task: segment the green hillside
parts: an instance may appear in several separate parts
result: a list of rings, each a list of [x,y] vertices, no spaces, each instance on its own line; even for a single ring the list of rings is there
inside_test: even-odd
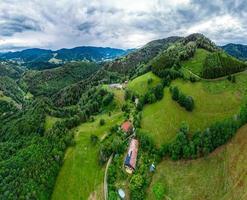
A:
[[[80,81],[88,77],[97,71],[100,67],[99,65],[95,63],[83,62],[75,62],[73,63],[69,63],[57,68],[40,71],[33,71],[31,70],[25,73],[21,80],[21,85],[29,91],[35,96],[40,95],[51,95],[57,92],[63,88],[70,85]]]
[[[24,100],[25,93],[19,86],[16,82],[16,81],[6,76],[0,76],[0,91],[6,96],[11,98],[15,101],[19,103],[23,102]]]
[[[226,80],[215,82],[202,82],[192,83],[180,80],[173,81],[171,86],[176,86],[184,93],[193,97],[195,102],[195,108],[192,112],[188,112],[172,99],[168,87],[164,91],[164,96],[162,100],[150,105],[145,106],[143,111],[142,128],[151,134],[154,139],[159,145],[165,142],[171,141],[175,136],[182,122],[185,121],[190,125],[192,132],[196,131],[198,129],[204,129],[214,122],[229,117],[238,112],[241,104],[241,100],[244,94],[245,88],[247,85],[246,75],[244,74],[236,78],[238,79],[236,86],[233,84]]]
[[[90,136],[95,135],[101,138],[108,132],[111,127],[116,124],[120,124],[123,120],[122,114],[118,112],[119,113],[113,113],[111,117],[108,116],[108,114],[102,115],[97,116],[94,122],[89,122],[81,125],[75,128],[75,146],[68,148],[65,155],[63,167],[61,168],[55,187],[52,197],[52,200],[82,199],[87,199],[90,197],[94,199],[103,199],[103,192],[102,194],[103,186],[104,168],[99,165],[98,161],[98,157],[99,145],[93,145],[90,141]],[[101,118],[105,119],[107,125],[99,126],[99,121]]]
[[[162,82],[160,81],[162,80],[151,72],[149,72],[145,74],[141,76],[140,76],[133,80],[129,82],[127,88],[139,94],[144,95],[148,90],[149,89],[155,87],[158,83]]]
[[[17,65],[12,63],[4,62],[0,62],[0,76],[7,76],[14,79],[20,78],[20,77],[24,71],[24,69],[23,69]]]
[[[148,193],[147,199],[152,200],[156,199],[153,192],[154,188],[157,188],[157,184],[161,188],[163,188],[165,199],[192,200],[190,199],[227,200],[242,200],[246,199],[247,176],[246,166],[247,162],[245,158],[247,155],[247,147],[246,143],[247,137],[247,126],[241,128],[233,139],[227,144],[219,148],[215,152],[204,158],[187,161],[179,161],[175,162],[167,159],[163,160],[161,164],[158,165],[157,170],[154,175]]]
[[[182,67],[183,67],[190,70],[190,71],[199,76],[200,76],[203,69],[203,67],[206,57],[211,53],[208,51],[200,48],[198,49],[197,49],[193,57],[188,60],[184,61],[182,61]]]

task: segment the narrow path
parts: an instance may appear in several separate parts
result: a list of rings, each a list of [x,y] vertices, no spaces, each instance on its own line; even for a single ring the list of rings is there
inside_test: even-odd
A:
[[[108,190],[107,175],[108,169],[111,163],[113,156],[113,154],[112,154],[109,159],[106,166],[104,177],[104,199],[107,200],[108,198]]]
[[[112,161],[114,154],[112,154],[109,159],[106,166],[104,177],[104,200],[108,200],[108,184],[107,179],[108,173],[108,169]],[[126,138],[123,142],[127,141],[127,140],[135,135],[135,133],[132,134]]]
[[[210,82],[213,81],[217,81],[226,79],[229,75],[220,77],[213,79],[206,79],[201,77],[194,73],[190,70],[186,68],[183,67],[184,71],[185,70],[196,77],[201,80]],[[246,70],[232,74],[230,75],[237,75],[247,73],[247,70]]]

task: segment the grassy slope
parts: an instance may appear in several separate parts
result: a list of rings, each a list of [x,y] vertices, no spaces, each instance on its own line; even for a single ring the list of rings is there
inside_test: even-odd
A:
[[[120,108],[123,102],[123,91],[116,90],[112,90],[113,93],[114,91],[116,104],[115,110],[110,117],[106,114],[102,114],[95,117],[95,122],[90,122],[82,124],[75,129],[75,141],[76,145],[74,147],[70,147],[67,151],[64,159],[64,163],[60,171],[54,190],[52,197],[53,200],[82,199],[88,199],[89,197],[97,199],[103,199],[103,180],[104,168],[99,166],[98,161],[98,155],[99,145],[93,146],[90,141],[90,137],[92,134],[96,135],[100,138],[104,137],[113,125],[120,124],[124,119],[121,111],[120,113]],[[105,119],[106,123],[104,126],[99,126],[99,121],[101,118]]]
[[[194,57],[186,61],[184,61],[182,62],[182,66],[191,71],[195,74],[199,76],[200,76],[202,71],[204,62],[208,54],[210,54],[211,53],[206,50],[202,49],[198,48],[200,49],[197,49],[195,54]]]
[[[59,118],[47,115],[45,119],[45,131],[47,131],[52,128],[52,127],[56,122],[60,120]]]
[[[127,88],[136,92],[139,94],[145,94],[148,90],[148,89],[153,87],[157,85],[157,84],[161,82],[160,78],[155,75],[151,72],[150,72],[138,77],[130,82],[128,84]],[[148,84],[148,79],[149,79],[152,78],[153,80],[154,81],[150,84]]]
[[[169,160],[165,160],[159,165],[155,174],[150,189],[154,183],[161,182],[166,189],[166,195],[172,199],[181,200],[189,200],[193,199],[204,200],[243,200],[247,198],[247,194],[246,190],[247,186],[247,160],[245,159],[247,156],[247,147],[246,143],[247,139],[247,126],[245,126],[240,129],[235,137],[226,145],[219,148],[208,157],[190,161],[182,161],[174,162]],[[151,200],[155,199],[151,190],[151,188],[147,199]]]
[[[109,117],[108,115],[98,116],[95,122],[91,123],[86,123],[81,125],[75,129],[75,139],[76,145],[68,149],[65,156],[65,160],[62,168],[57,179],[56,185],[52,197],[53,200],[78,199],[87,199],[92,192],[96,192],[97,199],[102,199],[102,189],[103,177],[104,169],[98,165],[97,156],[98,158],[98,146],[93,146],[90,141],[91,134],[98,135],[96,136],[101,137],[106,134],[110,127],[116,124],[121,122],[123,119],[121,113],[116,113]],[[106,125],[99,127],[99,119],[103,117],[106,121]]]
[[[205,128],[214,122],[231,116],[238,111],[241,103],[242,97],[247,85],[246,75],[243,74],[237,77],[237,83],[233,84],[226,80],[214,82],[201,82],[193,83],[177,80],[172,83],[172,86],[177,86],[184,93],[193,97],[195,101],[195,108],[193,112],[188,112],[175,102],[172,99],[169,91],[167,87],[164,92],[165,94],[163,100],[151,105],[144,106],[142,125],[143,129],[151,133],[155,141],[160,144],[171,141],[175,136],[178,129],[183,121],[185,121],[189,124],[192,131]]]
[[[29,70],[31,71],[26,72],[24,76],[22,77],[20,82],[22,86],[23,87],[27,89],[34,95],[41,95],[39,94],[51,95],[54,93],[67,86],[73,84],[82,80],[88,77],[99,69],[98,65],[94,63],[82,62],[76,62],[74,63],[69,63],[57,68],[49,69],[41,71]]]

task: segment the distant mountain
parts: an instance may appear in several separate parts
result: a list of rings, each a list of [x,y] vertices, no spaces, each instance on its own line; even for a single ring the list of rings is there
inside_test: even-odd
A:
[[[231,44],[228,44],[220,47],[229,54],[239,59],[246,60],[247,60],[247,45],[237,44],[229,43]]]
[[[62,49],[54,51],[50,50],[34,48],[32,49],[27,49],[22,51],[14,52],[1,53],[0,56],[0,60],[13,60],[21,62],[30,63],[48,63],[46,62],[55,63],[60,63],[68,61],[77,61],[84,60],[100,62],[101,61],[110,60],[120,56],[125,55],[130,51],[133,51],[131,50],[126,50],[106,47],[104,47],[80,46],[82,47],[77,47],[70,49]]]

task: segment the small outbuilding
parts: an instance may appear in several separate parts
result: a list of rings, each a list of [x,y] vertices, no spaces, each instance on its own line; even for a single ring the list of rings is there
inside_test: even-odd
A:
[[[128,173],[132,173],[135,170],[136,166],[138,151],[138,147],[139,143],[138,140],[134,139],[131,139],[130,144],[128,150],[127,156],[126,156],[124,165],[125,165],[126,170]]]
[[[122,131],[124,131],[126,133],[132,133],[133,131],[133,126],[131,122],[132,121],[125,121],[121,126]]]
[[[113,83],[115,84],[110,84],[109,87],[113,89],[123,90],[121,89],[123,89],[123,85],[119,83]]]

